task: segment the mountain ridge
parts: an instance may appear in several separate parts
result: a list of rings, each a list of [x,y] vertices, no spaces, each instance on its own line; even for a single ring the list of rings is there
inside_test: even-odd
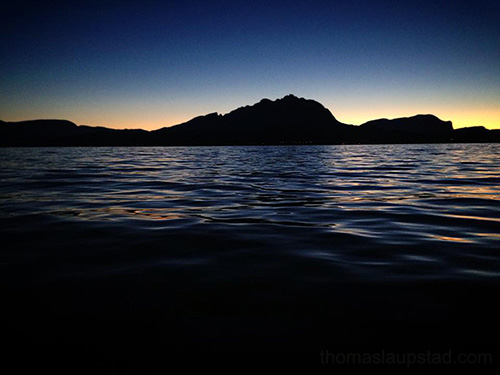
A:
[[[0,146],[170,146],[193,145],[314,144],[427,143],[469,142],[500,142],[500,130],[490,130],[479,126],[457,129],[453,129],[452,121],[443,121],[431,114],[421,114],[409,117],[390,119],[383,118],[369,121],[357,126],[342,123],[325,107],[320,103],[311,99],[300,98],[293,95],[288,95],[273,101],[265,98],[254,104],[241,107],[223,115],[215,112],[195,117],[183,123],[150,131],[139,129],[113,129],[97,126],[79,125],[67,120],[32,120],[16,122],[0,121]]]

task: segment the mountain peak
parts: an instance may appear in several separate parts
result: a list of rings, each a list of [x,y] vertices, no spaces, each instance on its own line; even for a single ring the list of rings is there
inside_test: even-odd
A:
[[[304,98],[300,98],[292,94],[287,94],[289,95],[285,95],[282,99],[281,97],[281,100],[300,100],[300,99],[304,100]]]
[[[283,98],[278,98],[274,100],[272,100],[268,98],[264,98],[262,99],[257,103],[254,105],[263,104],[268,105],[283,102],[292,102],[303,101],[307,100],[302,97],[298,97],[292,94],[289,94],[282,97]],[[244,107],[252,107],[252,105],[248,105]]]
[[[291,128],[301,126],[311,129],[318,125],[324,126],[325,125],[334,126],[340,124],[331,113],[328,109],[318,102],[308,99],[300,98],[292,94],[290,94],[272,101],[266,98],[253,105],[241,107],[223,116],[226,121],[252,124],[253,127],[271,129],[269,128],[284,127]]]

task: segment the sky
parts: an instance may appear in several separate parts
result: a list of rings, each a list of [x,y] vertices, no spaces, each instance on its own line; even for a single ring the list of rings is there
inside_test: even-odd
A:
[[[341,122],[358,125],[372,119],[406,117],[418,114],[433,114],[444,120],[451,120],[455,128],[482,125],[491,129],[500,127],[500,0],[452,1],[337,0],[209,1],[113,1],[99,0],[46,1],[2,0],[0,7],[0,120],[11,121],[45,118],[67,119],[81,125],[105,126],[113,128],[139,128],[151,130],[184,122],[196,116],[213,112],[226,113],[241,106],[254,104],[264,98],[275,99],[290,94],[320,101]]]

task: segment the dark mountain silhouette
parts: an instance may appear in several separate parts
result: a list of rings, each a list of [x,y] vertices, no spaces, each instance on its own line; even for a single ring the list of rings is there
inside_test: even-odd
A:
[[[121,130],[111,129],[103,127],[79,126],[67,120],[31,120],[33,121],[11,122],[0,122],[0,146],[110,146],[147,145],[150,137],[149,132],[142,130]]]
[[[500,130],[497,129],[493,130],[489,130],[482,126],[475,126],[471,127],[462,128],[458,129],[453,132],[453,141],[462,143],[479,142],[500,142]]]
[[[152,132],[163,144],[274,144],[315,143],[338,143],[342,141],[344,134],[348,132],[350,127],[337,121],[330,111],[318,102],[289,95],[275,101],[264,99],[255,105],[239,108],[225,115],[219,115],[215,113],[193,119],[186,123]]]
[[[451,121],[443,121],[433,115],[417,115],[409,118],[387,119],[372,120],[359,126],[358,139],[364,143],[397,143],[442,142],[448,142],[452,140],[453,128]]]
[[[417,133],[426,134],[424,133],[442,134],[446,134],[453,130],[451,121],[447,121],[445,122],[432,115],[418,115],[408,118],[400,118],[391,120],[385,119],[373,120],[361,125],[362,128],[377,131],[395,131]]]
[[[500,142],[500,131],[477,127],[454,130],[450,121],[443,121],[432,115],[419,115],[407,118],[373,120],[359,126],[348,125],[340,122],[322,105],[315,101],[289,95],[274,101],[264,99],[254,105],[242,107],[224,115],[213,113],[195,118],[185,123],[153,131],[137,130],[119,130],[102,127],[80,126],[65,120],[38,120],[18,122],[0,122],[0,146],[151,146],[174,145],[240,145],[263,144],[302,144],[387,143],[472,142]]]

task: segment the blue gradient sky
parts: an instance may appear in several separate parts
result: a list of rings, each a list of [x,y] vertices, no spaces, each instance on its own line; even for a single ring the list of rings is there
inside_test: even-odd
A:
[[[198,115],[213,112],[225,113],[240,106],[254,103],[265,97],[274,99],[290,93],[322,102],[343,123],[358,124],[380,117],[392,118],[430,112],[445,120],[452,120],[455,127],[481,125],[500,129],[500,1],[394,1],[390,0],[300,1],[124,1],[2,1],[0,35],[0,120],[11,121],[39,118],[65,118],[80,124],[127,128],[154,129],[182,122]]]

